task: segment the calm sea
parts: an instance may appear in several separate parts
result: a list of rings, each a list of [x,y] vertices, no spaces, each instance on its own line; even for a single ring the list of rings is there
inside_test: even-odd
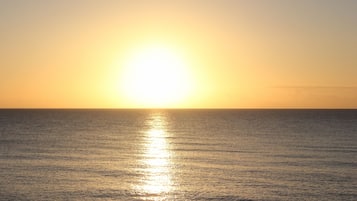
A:
[[[0,110],[0,200],[190,200],[269,200],[273,201],[286,200],[357,200],[357,110]]]

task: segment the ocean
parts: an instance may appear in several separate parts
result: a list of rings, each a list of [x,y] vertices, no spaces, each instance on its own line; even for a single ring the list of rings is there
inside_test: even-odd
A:
[[[138,200],[243,200],[247,201],[320,200],[357,200],[357,110],[256,110],[252,109],[232,110],[205,109],[189,110],[65,110],[18,110],[0,110],[0,200]]]

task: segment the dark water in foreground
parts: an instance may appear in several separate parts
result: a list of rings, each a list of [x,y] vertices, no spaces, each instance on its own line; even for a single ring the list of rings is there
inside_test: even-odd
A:
[[[357,110],[156,110],[0,110],[0,200],[300,200],[357,200]]]

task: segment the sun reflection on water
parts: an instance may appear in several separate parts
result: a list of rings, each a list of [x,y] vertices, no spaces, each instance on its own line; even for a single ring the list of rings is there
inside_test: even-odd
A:
[[[165,117],[161,114],[153,114],[146,123],[150,127],[145,133],[145,144],[142,163],[144,167],[143,171],[145,175],[143,179],[142,185],[140,188],[142,192],[148,195],[156,196],[160,196],[171,191],[172,185],[170,173],[170,156],[169,145],[167,141],[166,123]]]

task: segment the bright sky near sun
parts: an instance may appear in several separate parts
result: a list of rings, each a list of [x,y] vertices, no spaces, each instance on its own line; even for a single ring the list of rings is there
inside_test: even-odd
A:
[[[123,1],[95,1],[1,0],[0,8],[0,108],[140,108],[144,107],[193,108],[357,108],[357,1],[349,0],[301,0],[297,1],[277,0],[268,1],[262,0],[231,0]]]

